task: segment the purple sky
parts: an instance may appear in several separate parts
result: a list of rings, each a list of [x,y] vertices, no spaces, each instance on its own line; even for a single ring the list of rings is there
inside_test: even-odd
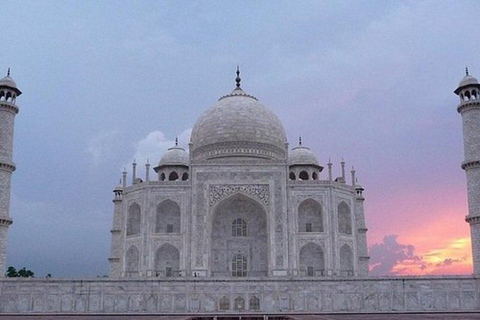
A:
[[[3,32],[0,54],[0,71],[12,67],[12,76],[24,93],[17,101],[21,109],[16,119],[14,159],[18,167],[13,176],[11,215],[15,221],[9,230],[8,265],[31,268],[39,277],[49,273],[59,277],[107,275],[112,209],[112,190],[125,166],[135,157],[140,164],[148,158],[155,163],[177,135],[182,145],[188,144],[189,131],[201,113],[234,87],[235,67],[240,63],[243,88],[273,110],[283,121],[292,147],[300,134],[324,165],[331,156],[337,175],[341,158],[354,165],[361,183],[365,187],[369,242],[378,251],[392,253],[390,261],[380,261],[382,274],[394,272],[405,261],[435,264],[427,258],[436,250],[444,250],[457,240],[468,235],[468,225],[462,220],[466,212],[465,179],[460,166],[463,156],[460,116],[456,112],[457,98],[453,93],[467,65],[474,76],[480,77],[479,1],[264,1],[181,3],[177,1],[7,1],[2,2],[0,28]],[[464,258],[442,253],[444,264]],[[447,241],[422,236],[427,233],[442,237],[441,229]],[[453,268],[444,271],[469,272]]]

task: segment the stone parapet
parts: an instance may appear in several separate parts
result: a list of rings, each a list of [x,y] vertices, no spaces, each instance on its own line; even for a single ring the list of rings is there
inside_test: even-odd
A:
[[[195,314],[201,312],[231,313],[280,312],[287,314],[304,313],[385,313],[426,312],[470,312],[479,310],[479,278],[472,277],[452,276],[448,277],[396,277],[374,278],[341,278],[327,277],[320,280],[304,278],[298,279],[287,277],[275,280],[257,279],[230,280],[198,278],[142,279],[0,279],[0,313],[18,314],[37,313],[75,313],[79,314],[92,313],[148,313]],[[229,301],[229,308],[220,311],[220,302],[222,298]],[[250,301],[259,300],[258,310]]]

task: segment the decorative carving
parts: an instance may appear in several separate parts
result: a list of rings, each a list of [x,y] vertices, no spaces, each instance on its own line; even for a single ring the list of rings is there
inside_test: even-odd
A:
[[[299,204],[305,200],[310,199],[317,201],[323,208],[324,204],[324,194],[313,194],[309,193],[311,194],[301,194],[296,196],[297,208]]]
[[[209,205],[213,206],[220,201],[225,198],[229,195],[236,192],[240,192],[256,198],[263,204],[267,207],[269,207],[269,185],[211,185],[209,195]]]
[[[172,238],[168,238],[170,239],[155,239],[153,242],[153,248],[154,248],[153,252],[154,252],[164,244],[170,244],[177,248],[181,253],[182,249],[182,244],[183,242],[181,238],[176,238],[178,239]]]
[[[317,244],[323,249],[325,249],[325,240],[321,238],[315,237],[310,237],[306,238],[302,238],[298,239],[298,246],[299,250],[301,248],[308,243],[313,243]]]

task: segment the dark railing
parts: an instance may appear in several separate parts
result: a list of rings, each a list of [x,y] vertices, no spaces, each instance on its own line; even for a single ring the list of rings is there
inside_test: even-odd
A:
[[[228,277],[243,278],[238,276],[233,276],[231,271],[212,271],[212,277]],[[266,277],[268,273],[267,271],[247,271],[245,277]]]

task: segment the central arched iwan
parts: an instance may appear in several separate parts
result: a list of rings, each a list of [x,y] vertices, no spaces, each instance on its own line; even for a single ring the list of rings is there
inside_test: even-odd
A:
[[[211,264],[212,276],[265,276],[268,272],[268,243],[266,213],[263,207],[256,201],[242,194],[236,194],[220,202],[215,208],[213,213],[211,237]],[[247,268],[246,272],[232,272],[233,263],[232,262],[239,254],[246,258],[245,264]],[[242,221],[242,227],[241,233],[232,232],[232,228],[236,228],[239,221]],[[243,228],[243,222],[246,224]]]

